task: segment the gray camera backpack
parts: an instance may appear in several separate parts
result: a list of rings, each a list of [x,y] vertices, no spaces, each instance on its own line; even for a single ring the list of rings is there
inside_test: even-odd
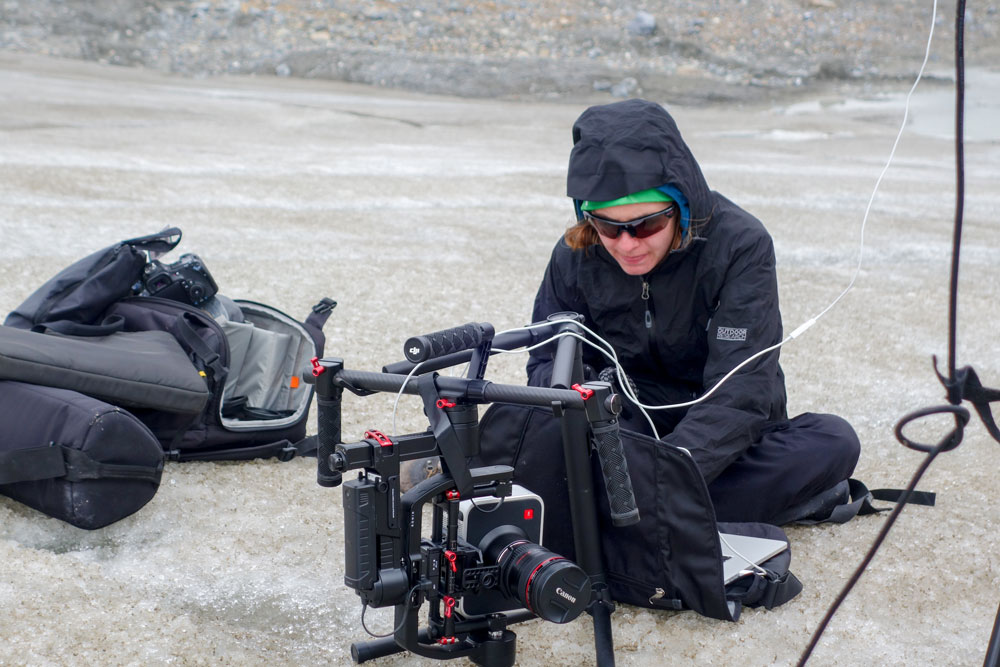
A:
[[[266,304],[229,299],[216,293],[217,286],[198,256],[188,254],[173,264],[162,264],[156,258],[179,245],[181,230],[169,228],[152,235],[125,240],[79,260],[50,279],[9,314],[0,330],[0,378],[76,391],[127,410],[149,428],[161,444],[169,460],[241,459],[276,456],[284,460],[314,451],[314,444],[304,436],[313,387],[299,380],[313,357],[321,356],[325,340],[321,329],[336,303],[323,298],[302,322]]]

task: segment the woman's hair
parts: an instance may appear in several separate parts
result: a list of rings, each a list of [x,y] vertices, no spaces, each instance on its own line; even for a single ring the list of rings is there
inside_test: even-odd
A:
[[[568,246],[574,250],[583,250],[600,243],[596,230],[585,220],[578,221],[565,232],[565,239]]]

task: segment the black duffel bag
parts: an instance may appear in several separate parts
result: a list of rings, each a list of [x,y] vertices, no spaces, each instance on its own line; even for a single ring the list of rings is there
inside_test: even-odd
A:
[[[148,428],[127,411],[74,391],[10,381],[0,381],[0,493],[53,517],[84,529],[101,528],[136,512],[153,497],[159,486],[163,467],[163,453],[159,443]]]

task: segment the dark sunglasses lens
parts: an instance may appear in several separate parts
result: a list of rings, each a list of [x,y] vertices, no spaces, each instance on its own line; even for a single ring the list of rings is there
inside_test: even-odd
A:
[[[623,231],[639,239],[644,239],[662,230],[669,222],[674,211],[673,207],[643,219],[637,224],[617,224],[602,219],[585,211],[584,216],[593,226],[600,235],[612,239],[617,238]]]
[[[648,219],[644,221],[637,226],[629,228],[635,237],[641,239],[648,237],[662,230],[668,223],[671,217],[667,214],[662,214],[656,217]]]
[[[609,238],[617,238],[623,229],[622,226],[609,223],[592,216],[588,215],[587,218],[598,233],[602,236]]]

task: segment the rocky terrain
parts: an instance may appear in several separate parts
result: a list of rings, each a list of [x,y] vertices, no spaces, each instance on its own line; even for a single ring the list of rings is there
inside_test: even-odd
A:
[[[477,97],[564,100],[599,95],[668,97],[675,101],[741,101],[832,85],[892,86],[912,79],[924,55],[933,2],[814,0],[734,0],[620,3],[609,0],[444,0],[436,2],[425,0],[94,0],[86,3],[63,0],[0,0],[0,50],[88,60],[191,76],[242,74],[331,79],[432,93]],[[1000,2],[971,4],[966,13],[966,52],[970,65],[991,66],[1000,54]],[[955,3],[938,4],[931,67],[944,72],[952,69]]]

